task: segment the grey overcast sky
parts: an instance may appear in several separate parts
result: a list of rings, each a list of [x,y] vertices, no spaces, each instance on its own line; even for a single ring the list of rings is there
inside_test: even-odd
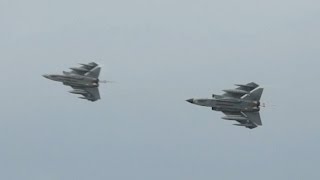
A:
[[[270,0],[266,1],[248,0],[90,0],[0,0],[0,58],[1,62],[0,127],[0,179],[7,180],[157,180],[229,180],[240,179],[253,180],[288,179],[292,180],[319,179],[320,155],[319,107],[320,23],[320,2],[316,0]],[[224,88],[232,88],[234,83],[245,83],[254,81],[266,88],[262,100],[268,104],[261,114],[264,125],[253,130],[232,126],[232,122],[221,120],[222,113],[189,104],[185,100],[192,97],[210,97],[214,93],[219,94]],[[59,73],[78,63],[84,63],[94,61],[103,65],[102,79],[118,82],[101,86],[102,100],[94,103],[81,100],[67,92],[70,88],[43,78],[42,73]]]

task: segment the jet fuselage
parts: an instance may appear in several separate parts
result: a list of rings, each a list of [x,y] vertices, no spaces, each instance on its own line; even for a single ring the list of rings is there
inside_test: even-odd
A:
[[[228,98],[224,98],[220,99],[212,98],[214,99],[192,99],[186,100],[189,102],[198,105],[202,106],[211,107],[213,111],[214,110],[216,111],[233,112],[256,112],[260,111],[260,102],[258,101],[247,101],[239,99]]]
[[[53,74],[51,75],[43,75],[44,77],[54,81],[62,82],[65,85],[76,87],[85,87],[89,88],[98,87],[99,85],[99,79],[85,76],[77,75],[73,74],[67,75],[59,75]]]

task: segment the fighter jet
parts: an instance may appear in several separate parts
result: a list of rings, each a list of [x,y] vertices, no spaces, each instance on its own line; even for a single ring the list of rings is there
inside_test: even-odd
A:
[[[85,64],[79,64],[82,66],[78,67],[72,67],[70,72],[63,71],[63,75],[53,74],[47,74],[42,76],[51,80],[61,82],[65,85],[70,86],[74,89],[68,92],[70,92],[70,93],[83,95],[79,98],[91,101],[96,101],[100,99],[100,94],[98,89],[100,80],[99,81],[99,76],[101,68],[96,63],[92,62],[91,63]]]
[[[211,107],[215,111],[221,111],[226,115],[221,119],[229,120],[233,120],[238,122],[238,124],[233,124],[237,126],[242,126],[251,129],[255,128],[262,125],[259,110],[260,112],[260,99],[263,92],[263,88],[259,88],[258,89],[259,85],[253,82],[252,82],[245,85],[237,84],[238,88],[232,89],[223,90],[225,93],[222,95],[212,95],[213,99],[188,99],[187,101],[193,104],[202,106]]]

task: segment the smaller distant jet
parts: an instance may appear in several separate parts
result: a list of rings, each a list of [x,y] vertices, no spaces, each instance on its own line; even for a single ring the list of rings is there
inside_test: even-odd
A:
[[[262,125],[259,110],[260,112],[260,99],[263,92],[263,88],[259,88],[258,89],[259,85],[253,82],[244,85],[238,84],[236,89],[232,89],[224,90],[225,94],[221,95],[213,95],[213,99],[189,99],[186,101],[197,105],[209,107],[216,111],[222,111],[226,116],[222,117],[222,119],[229,120],[233,120],[238,122],[240,124],[233,124],[237,126],[241,126],[252,129]]]
[[[101,69],[96,63],[92,62],[91,63],[85,64],[81,64],[80,63],[81,67],[74,67],[69,69],[73,70],[69,72],[63,71],[63,75],[51,74],[47,74],[42,76],[44,77],[51,80],[61,82],[65,85],[67,86],[71,86],[74,90],[68,92],[75,94],[79,94],[83,96],[84,97],[79,97],[79,98],[91,101],[93,102],[98,100],[101,99],[98,87],[99,87],[99,76]]]

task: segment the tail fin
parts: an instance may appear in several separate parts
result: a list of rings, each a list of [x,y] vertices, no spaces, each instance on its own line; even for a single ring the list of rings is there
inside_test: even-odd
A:
[[[100,73],[101,69],[101,67],[97,67],[92,70],[86,73],[85,76],[91,77],[94,78],[99,78]]]
[[[263,91],[263,88],[258,88],[260,89],[257,89],[252,92],[244,97],[243,96],[243,100],[254,101],[260,101]]]

